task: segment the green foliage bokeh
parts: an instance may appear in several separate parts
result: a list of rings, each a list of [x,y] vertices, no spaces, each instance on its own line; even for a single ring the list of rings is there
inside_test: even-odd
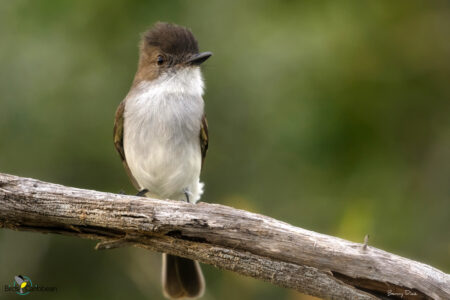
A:
[[[203,68],[207,89],[205,98],[210,130],[210,148],[202,176],[207,188],[202,201],[225,204],[268,215],[301,227],[359,242],[369,233],[371,245],[450,271],[450,41],[450,5],[448,1],[192,1],[50,1],[0,1],[0,171],[68,185],[105,191],[134,193],[112,144],[112,129],[115,109],[128,91],[136,68],[138,36],[156,21],[174,22],[191,28],[199,41],[201,50],[215,52]],[[33,295],[44,299],[160,299],[160,255],[139,249],[122,249],[99,252],[93,250],[95,242],[73,238],[1,230],[0,235],[0,284],[11,284],[14,275],[23,274],[42,285],[58,286],[58,292]],[[208,287],[205,299],[301,299],[300,294],[204,265]]]

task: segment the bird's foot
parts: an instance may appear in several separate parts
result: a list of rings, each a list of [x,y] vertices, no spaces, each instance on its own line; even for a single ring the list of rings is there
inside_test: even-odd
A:
[[[184,190],[184,194],[186,198],[187,203],[190,203],[190,195],[192,195],[192,193],[188,190],[190,189],[186,188]]]
[[[150,191],[147,189],[143,189],[139,191],[136,195],[137,196],[142,197],[146,196],[144,195]]]

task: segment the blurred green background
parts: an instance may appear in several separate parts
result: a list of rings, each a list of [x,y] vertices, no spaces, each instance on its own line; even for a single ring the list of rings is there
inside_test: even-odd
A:
[[[72,186],[105,191],[134,193],[113,146],[112,131],[115,109],[127,93],[136,70],[138,36],[157,20],[174,22],[191,28],[199,41],[201,50],[214,51],[214,56],[203,66],[207,89],[205,98],[210,130],[210,148],[202,177],[207,189],[202,201],[219,203],[268,215],[300,227],[360,242],[368,232],[371,245],[450,271],[450,1],[134,1],[2,0],[0,4],[0,171]],[[0,230],[0,285],[11,283],[15,274],[27,275],[37,284],[56,286],[58,293],[35,293],[32,297],[50,299],[161,299],[159,254],[139,249],[121,249],[99,252],[94,251],[95,242],[68,237]],[[301,294],[204,265],[208,288],[204,299],[306,299]],[[0,298],[9,296],[2,292]]]

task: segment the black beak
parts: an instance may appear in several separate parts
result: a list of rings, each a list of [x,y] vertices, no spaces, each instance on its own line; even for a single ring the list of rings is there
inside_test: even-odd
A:
[[[201,53],[195,54],[190,57],[186,62],[187,64],[192,65],[200,65],[204,62],[210,57],[212,56],[212,52],[203,52]]]

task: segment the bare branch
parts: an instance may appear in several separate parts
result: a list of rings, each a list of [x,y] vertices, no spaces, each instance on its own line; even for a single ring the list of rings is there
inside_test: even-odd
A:
[[[244,275],[268,281],[274,284],[323,298],[346,299],[371,299],[401,297],[405,299],[450,299],[450,276],[430,266],[383,251],[364,244],[353,243],[342,239],[305,230],[265,216],[221,205],[202,203],[195,205],[178,201],[143,198],[68,187],[0,173],[0,227],[12,229],[64,234],[85,238],[101,240],[96,249],[108,249],[131,245],[185,257]]]

